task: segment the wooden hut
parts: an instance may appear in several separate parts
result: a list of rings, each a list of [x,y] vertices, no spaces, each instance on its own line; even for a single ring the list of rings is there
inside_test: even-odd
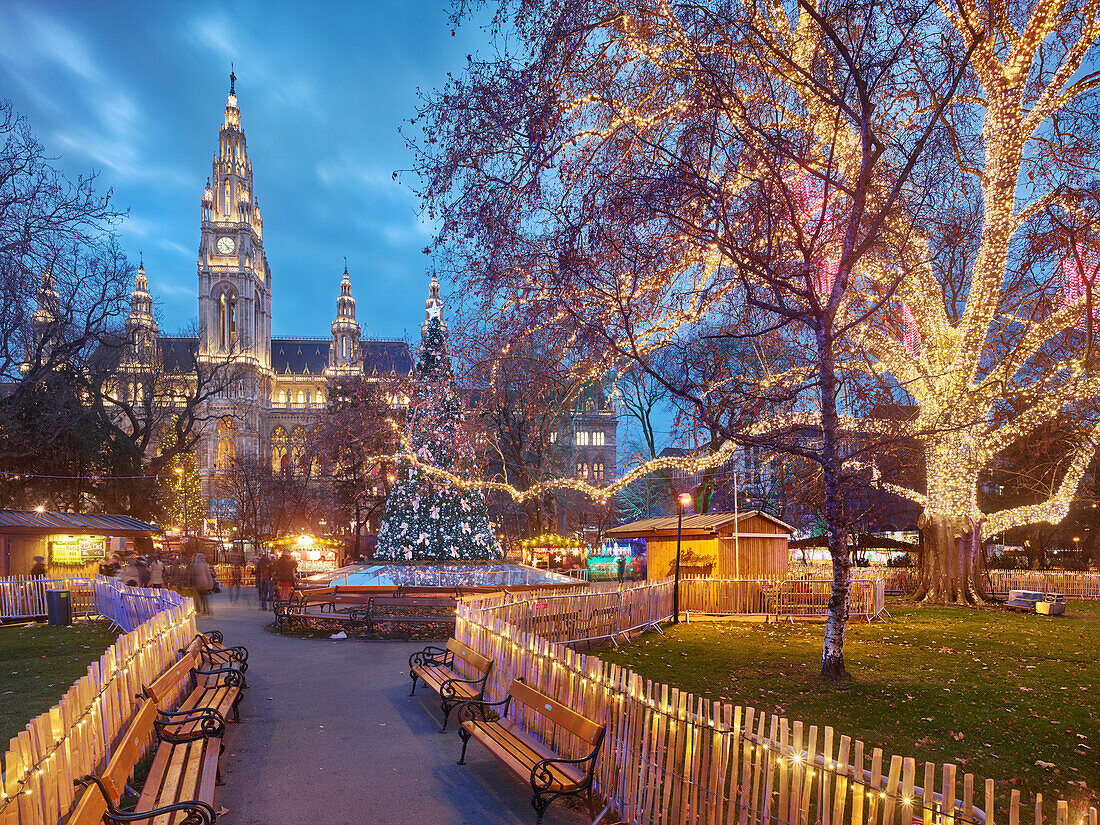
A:
[[[708,513],[683,516],[680,573],[684,575],[718,578],[747,578],[778,577],[786,574],[789,562],[788,543],[793,528],[763,511],[751,510],[740,513]],[[673,575],[675,563],[677,536],[677,516],[644,519],[607,530],[604,535],[613,538],[643,538],[646,542],[647,577],[653,580]]]
[[[157,527],[124,515],[64,513],[60,512],[0,509],[0,576],[29,574],[35,554],[45,557],[49,575],[86,575],[97,572],[99,564],[109,551],[109,539],[121,537],[133,542],[132,548],[140,552],[152,551],[152,536]]]

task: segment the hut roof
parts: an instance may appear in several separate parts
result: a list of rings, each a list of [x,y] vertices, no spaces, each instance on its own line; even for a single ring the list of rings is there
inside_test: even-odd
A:
[[[739,526],[748,519],[762,518],[780,527],[789,534],[793,532],[793,528],[770,514],[756,509],[737,513],[709,513],[690,515],[685,515],[683,519],[683,535],[695,537],[723,535],[732,535],[735,523]],[[643,519],[607,530],[603,535],[619,538],[651,538],[673,536],[677,534],[678,520],[676,516]],[[747,535],[739,529],[740,536]]]
[[[131,537],[149,536],[159,528],[125,515],[74,513],[47,511],[0,509],[0,533],[7,534],[41,535],[58,534],[84,534]]]

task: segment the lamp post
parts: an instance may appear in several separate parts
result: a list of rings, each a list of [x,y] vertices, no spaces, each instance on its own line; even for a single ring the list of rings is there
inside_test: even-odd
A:
[[[182,467],[178,466],[173,469],[179,479],[180,491],[182,502],[182,506],[183,520],[181,536],[181,555],[186,547],[186,540],[188,519],[187,504],[187,494],[184,476],[184,471]]]
[[[674,578],[674,590],[673,594],[674,606],[674,623],[679,624],[679,591],[682,524],[685,506],[691,501],[691,494],[684,493],[679,496],[677,502],[678,522]]]

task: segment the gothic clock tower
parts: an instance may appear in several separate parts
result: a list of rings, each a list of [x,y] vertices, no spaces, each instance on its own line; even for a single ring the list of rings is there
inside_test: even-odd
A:
[[[253,186],[253,177],[235,91],[236,76],[231,73],[229,92],[211,177],[207,182],[202,201],[201,235],[198,254],[199,356],[206,361],[231,360],[233,381],[219,399],[209,402],[216,417],[216,432],[211,432],[201,448],[208,453],[199,464],[216,472],[228,469],[234,459],[259,456],[260,416],[262,409],[270,406],[273,377],[271,366],[271,275],[263,247],[263,222]],[[220,407],[226,407],[226,416],[221,416]]]
[[[239,356],[263,369],[270,369],[270,325],[271,311],[270,272],[263,248],[263,221],[253,187],[253,177],[235,91],[235,75],[230,74],[231,83],[212,174],[204,190],[198,269],[200,305],[201,347],[203,354],[211,356]]]

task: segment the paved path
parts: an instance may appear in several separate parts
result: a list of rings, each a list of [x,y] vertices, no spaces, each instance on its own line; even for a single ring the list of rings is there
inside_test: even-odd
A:
[[[231,727],[222,764],[226,784],[218,790],[218,805],[230,810],[219,822],[231,825],[389,825],[419,822],[435,825],[535,823],[529,788],[509,773],[475,743],[471,743],[465,766],[456,765],[461,743],[455,732],[439,735],[440,710],[429,690],[409,698],[408,656],[423,643],[339,641],[282,637],[263,630],[272,615],[258,611],[254,590],[234,605],[224,593],[211,598],[212,618],[200,617],[200,629],[223,629],[226,644],[245,644],[250,650],[247,692],[241,706],[242,725]],[[558,802],[548,812],[545,825],[578,825],[588,818]]]

